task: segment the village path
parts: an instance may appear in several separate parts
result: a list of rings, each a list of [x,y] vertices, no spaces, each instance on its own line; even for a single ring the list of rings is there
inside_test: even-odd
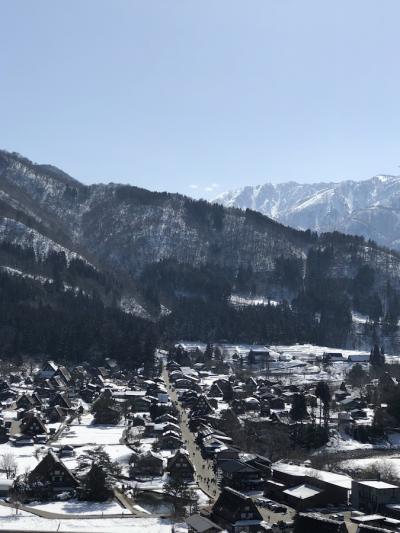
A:
[[[201,451],[195,440],[195,435],[189,429],[189,418],[187,413],[182,407],[178,401],[176,392],[172,384],[170,383],[168,373],[164,367],[163,373],[163,377],[168,389],[171,400],[176,407],[179,413],[179,422],[185,447],[189,453],[190,459],[195,469],[195,480],[202,491],[209,496],[210,499],[215,500],[219,495],[220,491],[216,477],[213,468],[213,462],[202,457]]]

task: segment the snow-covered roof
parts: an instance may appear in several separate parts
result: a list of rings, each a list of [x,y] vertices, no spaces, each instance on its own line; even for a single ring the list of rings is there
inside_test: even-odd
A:
[[[135,397],[143,397],[146,395],[146,391],[142,390],[127,390],[123,391],[119,391],[113,392],[113,396],[116,398]]]
[[[300,484],[300,485],[293,487],[283,491],[285,494],[302,500],[307,499],[323,492],[322,490],[315,487],[311,485],[305,484]]]
[[[200,533],[208,531],[212,529],[221,530],[218,525],[217,525],[206,517],[199,514],[190,516],[186,519],[186,523],[196,531]]]
[[[304,465],[297,465],[279,462],[272,465],[273,470],[293,475],[315,477],[324,482],[338,486],[351,491],[352,478],[348,476],[311,468]]]
[[[379,489],[392,489],[399,488],[397,487],[399,486],[388,483],[382,481],[374,480],[369,480],[365,481],[359,481],[358,483],[372,488]]]

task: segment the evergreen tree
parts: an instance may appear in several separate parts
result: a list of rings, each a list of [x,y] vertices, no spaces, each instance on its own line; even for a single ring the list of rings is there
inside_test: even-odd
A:
[[[164,484],[163,489],[164,494],[172,501],[176,515],[181,514],[183,510],[183,506],[187,503],[188,497],[188,493],[189,485],[187,481],[182,478],[178,476],[173,476],[168,479]]]
[[[211,361],[213,353],[213,349],[211,344],[209,343],[207,343],[206,349],[204,353],[204,358],[206,362],[209,361]]]
[[[385,363],[385,358],[383,350],[383,348],[379,348],[378,344],[375,344],[373,348],[371,350],[370,358],[370,362],[371,366],[375,369],[382,369]]]
[[[375,436],[380,437],[384,436],[384,425],[385,427],[384,421],[384,417],[383,412],[381,408],[377,408],[374,413],[373,423],[372,428]]]
[[[320,381],[316,387],[316,395],[320,401],[320,426],[321,424],[321,406],[323,409],[323,413],[324,425],[326,429],[328,426],[330,411],[330,407],[331,395],[330,390],[328,384],[324,381]]]
[[[116,478],[120,477],[122,471],[121,467],[117,461],[112,461],[110,455],[105,451],[103,446],[99,446],[93,449],[87,449],[84,453],[79,456],[78,461],[78,467],[80,471],[85,471],[92,466],[95,465],[99,466],[105,474],[107,478],[110,482]]]
[[[97,464],[93,464],[83,481],[82,487],[81,498],[86,500],[103,502],[112,496],[112,491],[106,474],[102,467]]]
[[[97,424],[116,424],[120,421],[121,417],[121,412],[119,408],[110,391],[107,388],[94,402],[91,407],[91,411],[94,417],[94,422]]]
[[[143,370],[145,378],[150,378],[154,376],[156,372],[156,354],[155,356],[156,345],[152,339],[148,337],[145,342],[144,347],[144,357]]]
[[[351,369],[348,374],[348,380],[351,385],[357,387],[364,385],[368,382],[368,374],[363,368],[360,364],[356,363],[358,364],[353,365]]]
[[[375,293],[370,297],[369,302],[369,309],[368,314],[370,319],[375,322],[378,322],[380,318],[383,314],[383,309],[381,300],[378,294],[376,293]]]
[[[214,359],[217,361],[223,361],[223,355],[221,349],[218,347],[216,347],[214,351]]]
[[[306,401],[304,394],[298,393],[294,395],[291,409],[290,414],[293,419],[297,421],[302,420],[308,417]]]

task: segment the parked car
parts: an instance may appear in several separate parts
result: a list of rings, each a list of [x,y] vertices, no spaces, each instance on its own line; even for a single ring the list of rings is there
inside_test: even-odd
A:
[[[268,507],[269,504],[273,502],[269,499],[265,498],[257,498],[256,500],[256,504],[262,507]]]

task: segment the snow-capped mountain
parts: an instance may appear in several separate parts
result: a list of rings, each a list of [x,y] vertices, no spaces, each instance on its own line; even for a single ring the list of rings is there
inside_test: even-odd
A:
[[[284,224],[303,230],[309,229],[320,232],[338,231],[350,234],[360,235],[389,247],[400,249],[400,176],[380,175],[367,180],[306,184],[291,182],[276,184],[267,183],[259,186],[249,186],[222,194],[214,201],[228,207],[249,208],[260,212]]]

